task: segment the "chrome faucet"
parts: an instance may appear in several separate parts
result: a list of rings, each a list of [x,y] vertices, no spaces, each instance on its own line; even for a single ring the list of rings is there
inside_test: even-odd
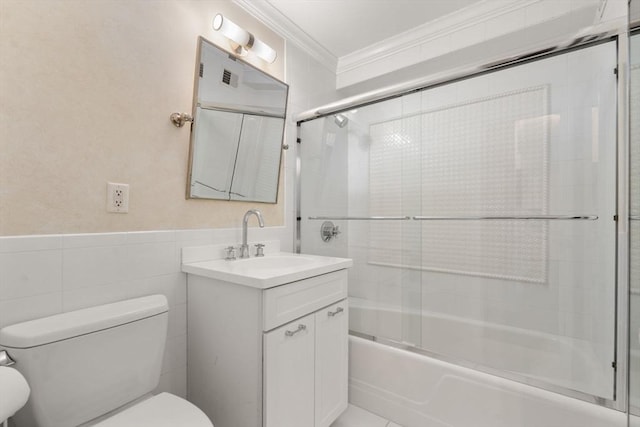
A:
[[[242,244],[240,248],[240,258],[249,258],[249,247],[247,242],[248,226],[248,220],[251,215],[255,215],[258,219],[259,225],[262,229],[264,226],[264,222],[263,217],[261,213],[258,209],[251,209],[246,212],[243,219],[242,236]]]

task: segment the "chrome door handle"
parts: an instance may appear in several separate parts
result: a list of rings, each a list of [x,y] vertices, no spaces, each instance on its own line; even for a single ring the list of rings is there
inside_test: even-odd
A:
[[[338,307],[334,312],[330,311],[327,313],[329,317],[332,317],[337,315],[338,314],[343,312],[345,310],[341,307]]]
[[[297,329],[293,331],[288,330],[285,332],[285,336],[291,337],[300,332],[306,330],[306,326],[302,324],[299,324]]]

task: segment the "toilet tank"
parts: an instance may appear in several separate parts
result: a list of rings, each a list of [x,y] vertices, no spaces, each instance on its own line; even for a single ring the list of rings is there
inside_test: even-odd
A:
[[[33,392],[25,407],[16,414],[13,419],[17,427],[70,427],[84,423],[130,402],[150,392],[158,385],[166,338],[168,307],[166,297],[162,295],[153,295],[61,314],[13,325],[0,329],[0,349],[6,349],[17,364],[13,366],[23,374]]]

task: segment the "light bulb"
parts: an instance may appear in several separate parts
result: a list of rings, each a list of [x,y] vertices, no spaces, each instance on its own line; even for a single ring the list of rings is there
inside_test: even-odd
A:
[[[219,31],[226,37],[236,45],[232,45],[234,51],[241,56],[244,49],[251,51],[257,56],[269,63],[273,63],[277,56],[276,51],[265,43],[260,40],[255,38],[252,34],[238,26],[233,22],[226,18],[221,14],[217,14],[212,21],[212,26],[215,31]]]
[[[234,42],[239,45],[244,46],[248,44],[251,37],[250,33],[240,27],[233,22],[226,18],[222,14],[218,14],[214,17],[212,25],[214,30],[219,31],[226,37]]]
[[[259,57],[269,63],[273,63],[278,55],[275,50],[260,40],[258,39],[254,39],[254,43],[250,50],[256,54]]]

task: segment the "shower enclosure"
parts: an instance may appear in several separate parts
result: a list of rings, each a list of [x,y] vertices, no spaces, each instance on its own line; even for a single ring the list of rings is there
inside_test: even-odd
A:
[[[619,251],[618,226],[619,181],[617,125],[618,41],[606,39],[432,85],[393,97],[306,119],[299,123],[300,187],[299,235],[301,252],[353,258],[354,265],[349,274],[350,329],[352,334],[614,408],[618,385],[617,328],[618,257],[628,255]]]

